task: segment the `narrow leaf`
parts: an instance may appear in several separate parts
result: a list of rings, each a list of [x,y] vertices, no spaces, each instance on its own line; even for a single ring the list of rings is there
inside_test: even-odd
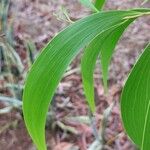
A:
[[[67,67],[75,56],[79,53],[80,49],[86,46],[94,37],[108,29],[116,24],[121,20],[125,20],[124,18],[128,16],[132,16],[143,15],[144,13],[134,11],[116,11],[102,12],[94,14],[79,21],[71,25],[63,31],[56,36],[43,50],[39,57],[34,63],[29,73],[27,78],[23,95],[23,110],[25,122],[28,130],[34,142],[39,150],[46,150],[45,139],[45,128],[46,116],[48,109],[49,104],[51,101],[55,91]]]
[[[107,83],[108,77],[108,70],[111,59],[116,45],[118,41],[127,27],[130,25],[128,24],[131,24],[136,18],[132,19],[130,19],[125,22],[117,28],[111,33],[110,34],[106,40],[105,41],[101,48],[100,54],[100,58],[102,69],[103,81],[105,89],[105,91],[107,91],[107,87],[108,87]]]
[[[102,9],[104,5],[106,0],[95,0],[95,7],[99,10],[101,10]]]
[[[150,146],[150,141],[149,143],[150,135],[150,85],[150,43],[146,48],[137,62],[133,68],[127,80],[122,93],[121,104],[121,110],[122,118],[126,131],[132,140],[143,150],[148,150]]]
[[[92,9],[90,10],[93,10],[95,12],[99,12],[99,11],[90,0],[79,0],[81,3],[82,4],[87,7],[90,8]]]
[[[105,88],[107,88],[107,84],[108,68],[109,63],[114,49],[116,44],[123,32],[127,27],[133,20],[130,19],[120,23],[112,27],[108,30],[102,33],[95,38],[93,40],[85,50],[83,56],[81,65],[82,69],[81,68],[82,73],[83,85],[86,97],[87,100],[92,112],[95,112],[95,107],[94,88],[94,84],[93,75],[96,62],[97,59],[99,55],[99,53],[101,53],[101,57],[102,67],[103,77]]]

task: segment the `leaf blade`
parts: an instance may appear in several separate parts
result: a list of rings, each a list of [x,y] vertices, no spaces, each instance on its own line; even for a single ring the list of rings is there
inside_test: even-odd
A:
[[[149,149],[149,138],[150,138],[149,134],[145,134],[150,132],[150,122],[148,121],[150,118],[150,96],[149,92],[150,88],[150,61],[150,43],[145,49],[144,51],[133,68],[127,80],[122,93],[121,100],[121,111],[123,123],[126,130],[131,139],[143,150],[145,150]]]
[[[101,10],[103,7],[106,1],[107,0],[95,0],[95,7],[99,10]]]
[[[120,38],[125,30],[135,19],[130,19],[128,20],[117,28],[116,27],[116,31],[112,32],[110,36],[107,38],[105,42],[101,48],[100,55],[101,66],[102,68],[103,82],[105,90],[106,91],[107,91],[108,85],[107,81],[108,79],[108,72],[109,66],[114,50],[117,43]],[[111,40],[112,39],[114,40]]]
[[[82,58],[81,65],[81,69],[83,84],[83,86],[85,93],[86,98],[91,110],[94,114],[95,111],[94,88],[94,82],[93,75],[96,62],[97,59],[100,53],[102,65],[103,80],[105,88],[106,89],[107,89],[107,85],[108,69],[109,63],[114,49],[116,44],[120,37],[123,33],[123,31],[127,28],[130,23],[134,21],[134,19],[132,19],[125,21],[121,22],[116,25],[112,27],[108,30],[100,34],[100,35],[93,39],[93,40],[85,50]]]
[[[62,76],[71,60],[78,54],[79,50],[92,40],[96,35],[102,32],[119,21],[127,16],[135,16],[142,13],[134,11],[111,11],[109,12],[103,12],[92,15],[73,24],[60,33],[46,46],[37,59],[34,63],[29,73],[27,78],[23,95],[23,112],[26,125],[29,132],[34,142],[39,150],[46,150],[45,139],[45,128],[46,116],[48,109],[49,104],[51,101],[58,84],[61,80]]]
[[[90,0],[79,0],[81,3],[82,4],[88,8],[90,8],[95,12],[99,12],[99,11]]]

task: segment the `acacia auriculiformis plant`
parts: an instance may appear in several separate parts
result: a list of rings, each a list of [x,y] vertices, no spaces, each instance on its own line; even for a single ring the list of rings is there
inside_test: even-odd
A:
[[[95,13],[82,19],[77,21],[62,31],[49,42],[43,49],[41,53],[34,63],[29,72],[26,81],[23,96],[23,111],[25,123],[29,133],[35,144],[39,150],[46,150],[45,133],[45,125],[48,108],[56,89],[68,66],[78,53],[80,52],[81,48],[85,48],[81,64],[81,70],[85,95],[91,111],[94,115],[95,111],[93,71],[99,55],[100,56],[102,68],[104,88],[107,89],[108,67],[116,45],[125,30],[132,22],[138,18],[146,15],[150,15],[150,8],[143,8],[127,10],[97,11],[99,9],[98,4],[102,4],[97,1],[95,9],[93,9],[94,5],[88,4],[95,12]],[[149,150],[150,144],[149,140],[150,138],[150,45],[149,43],[133,68],[124,87],[121,98],[121,111],[123,124],[127,133],[137,146],[143,150]]]

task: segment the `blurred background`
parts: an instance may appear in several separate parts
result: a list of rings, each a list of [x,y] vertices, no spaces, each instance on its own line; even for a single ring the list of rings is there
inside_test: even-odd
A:
[[[88,107],[85,100],[80,71],[80,60],[82,53],[80,53],[68,68],[61,83],[60,83],[47,116],[46,130],[46,134],[48,150],[138,150],[126,135],[123,129],[120,117],[119,103],[121,91],[127,77],[127,75],[144,47],[150,40],[150,17],[144,17],[139,19],[130,26],[120,40],[110,66],[109,87],[109,93],[105,95],[101,79],[100,66],[98,63],[94,74],[95,80],[95,91],[97,110],[94,125],[89,117]],[[0,0],[0,150],[36,150],[28,134],[24,124],[22,112],[22,95],[26,76],[32,64],[41,51],[42,47],[63,29],[72,22],[91,14],[91,10],[81,5],[81,3],[77,0]],[[108,0],[104,8],[105,10],[122,9],[126,9],[140,7],[150,7],[150,1],[142,5],[143,1],[141,0]],[[94,138],[93,131],[97,127],[97,133],[102,139],[100,143]]]

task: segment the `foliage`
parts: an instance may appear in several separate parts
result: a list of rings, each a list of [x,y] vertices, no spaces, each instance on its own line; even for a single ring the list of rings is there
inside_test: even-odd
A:
[[[107,85],[108,69],[109,63],[114,50],[115,46],[123,32],[127,27],[134,19],[129,19],[114,26],[108,30],[104,32],[99,35],[94,39],[93,40],[85,50],[82,60],[81,67],[82,65],[82,71],[83,85],[86,96],[90,107],[93,112],[95,111],[94,96],[94,90],[93,75],[96,61],[100,53],[101,64],[102,66],[103,80],[106,92],[107,90]]]
[[[93,12],[98,12],[99,11],[90,0],[80,0],[81,4],[85,5],[86,7],[91,8],[91,10],[95,11]]]
[[[101,10],[105,2],[105,0],[95,0],[95,7],[99,10]]]
[[[150,91],[150,43],[145,49],[135,66],[133,68],[129,76],[122,93],[121,107],[122,117],[124,124],[124,126],[128,134],[137,145],[143,150],[148,150],[150,146],[149,140],[150,136],[149,134],[150,128]]]
[[[34,142],[39,150],[46,150],[45,137],[45,128],[46,116],[48,109],[49,104],[51,101],[55,91],[67,67],[71,62],[76,55],[80,52],[81,48],[88,46],[85,50],[82,60],[82,75],[84,88],[88,103],[91,110],[94,114],[95,110],[93,80],[92,76],[97,58],[100,54],[102,65],[103,79],[105,88],[107,88],[108,66],[113,52],[116,44],[126,28],[136,19],[141,16],[150,14],[150,9],[146,9],[142,9],[122,10],[110,11],[98,12],[74,23],[61,32],[48,43],[34,63],[28,75],[25,86],[23,97],[23,110],[25,122],[28,130]],[[147,142],[149,134],[147,136],[146,131],[150,130],[150,125],[148,124],[149,106],[147,102],[149,101],[149,95],[146,95],[149,85],[143,89],[141,88],[147,83],[148,79],[147,77],[149,72],[148,66],[149,50],[149,46],[145,51],[137,64],[134,68],[131,74],[123,92],[122,99],[122,104],[121,104],[123,120],[125,124],[125,128],[135,143],[144,150],[147,150],[148,143]],[[133,122],[135,116],[136,117],[135,121],[137,121],[138,117],[137,115],[135,110],[138,110],[138,104],[145,100],[145,104],[140,114],[141,119],[142,123],[139,122]],[[146,78],[141,78],[143,71],[142,72],[138,71],[143,67],[140,66],[144,66],[142,70],[146,69],[144,76]],[[139,102],[135,105],[135,100],[132,99],[137,99],[136,94],[139,93],[138,100]],[[141,131],[133,132],[134,127],[135,130],[141,129]],[[133,87],[135,83],[138,88],[134,89]],[[132,101],[131,106],[126,106],[130,104],[128,100]],[[130,117],[130,112],[133,108],[132,114]],[[135,128],[135,124],[137,125],[139,123],[139,125]],[[139,72],[140,76],[137,76],[138,72]],[[141,138],[141,133],[144,135]],[[130,86],[130,81],[132,83]]]
[[[103,8],[105,1],[106,0],[95,0],[95,3],[93,3],[89,0],[79,0],[81,3],[82,4],[89,8],[91,8],[91,10],[94,10],[92,11],[97,12]]]

